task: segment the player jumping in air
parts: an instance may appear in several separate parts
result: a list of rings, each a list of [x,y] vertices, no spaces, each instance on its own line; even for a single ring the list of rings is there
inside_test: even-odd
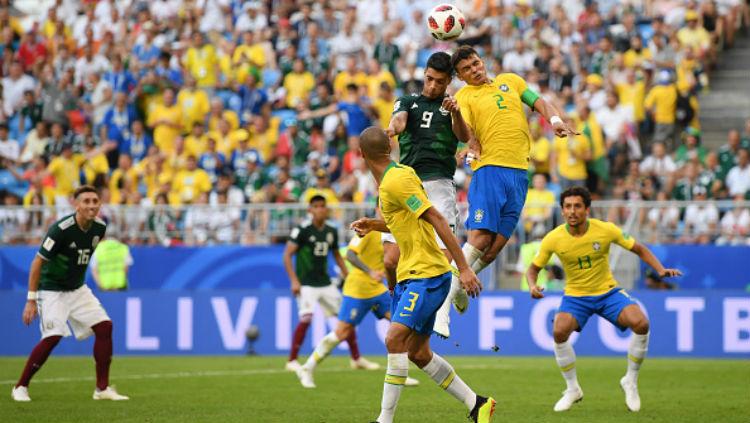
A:
[[[340,291],[331,282],[328,272],[328,254],[332,253],[341,271],[343,277],[347,277],[347,269],[338,249],[338,234],[334,227],[326,223],[329,213],[325,198],[321,195],[314,195],[310,200],[308,211],[311,216],[292,231],[283,256],[284,265],[290,280],[292,293],[297,298],[299,322],[294,332],[290,355],[285,367],[290,371],[296,371],[301,367],[297,359],[299,351],[312,320],[315,303],[319,303],[328,317],[339,314],[342,300]],[[379,366],[360,356],[355,331],[351,331],[347,339],[352,359],[351,367],[355,369],[377,370]],[[292,258],[296,254],[296,262],[293,267]]]
[[[675,269],[666,269],[647,247],[639,243],[612,223],[589,218],[591,196],[588,190],[582,187],[571,187],[560,195],[560,203],[565,224],[559,226],[547,234],[542,240],[540,250],[527,271],[527,279],[532,299],[543,298],[543,289],[536,284],[539,271],[545,267],[552,254],[557,254],[564,267],[567,280],[561,304],[554,320],[553,330],[555,358],[568,387],[554,407],[554,411],[565,411],[584,397],[577,380],[575,365],[576,357],[572,346],[568,340],[573,331],[581,331],[592,314],[600,315],[624,332],[629,327],[633,332],[627,356],[628,362],[627,371],[620,384],[625,394],[625,401],[629,411],[638,412],[641,406],[637,385],[639,369],[647,353],[649,337],[649,321],[639,306],[624,289],[618,287],[609,267],[609,251],[613,243],[633,252],[657,271],[660,277],[680,276],[681,272]]]
[[[346,258],[353,266],[344,283],[343,290],[343,302],[338,317],[339,322],[336,329],[328,333],[316,347],[314,352],[297,372],[298,376],[303,387],[308,388],[315,388],[313,373],[316,367],[342,340],[348,339],[370,310],[379,319],[385,318],[390,320],[391,316],[390,311],[391,297],[384,284],[383,245],[381,241],[381,233],[374,231],[361,238],[356,236],[350,241],[346,254]],[[414,386],[420,384],[417,380],[407,377],[406,386]]]
[[[28,326],[39,314],[42,338],[32,351],[19,380],[12,391],[12,398],[16,401],[31,401],[28,392],[28,386],[33,376],[42,366],[62,337],[70,335],[69,322],[77,339],[81,340],[95,334],[93,351],[96,373],[96,386],[93,396],[93,400],[128,400],[129,398],[116,392],[109,384],[109,372],[112,355],[112,322],[98,300],[84,281],[89,261],[97,245],[104,237],[107,225],[97,217],[101,204],[96,190],[90,186],[80,186],[73,194],[76,212],[57,221],[49,228],[40,248],[31,265],[27,301],[23,311],[22,321]]]
[[[463,254],[474,271],[478,273],[493,261],[513,233],[523,208],[527,192],[530,143],[529,130],[523,104],[538,112],[551,123],[557,136],[565,136],[577,133],[565,124],[556,108],[530,89],[522,78],[512,73],[503,73],[490,80],[483,62],[475,50],[467,46],[461,46],[452,56],[452,65],[459,79],[468,83],[455,94],[461,113],[474,135],[469,145],[472,168],[474,172],[468,193],[469,211],[465,227],[469,230],[468,241],[463,248]],[[468,305],[466,296],[461,292],[459,282],[454,276],[449,297],[459,311],[464,311]],[[443,308],[437,317],[435,331],[445,337],[449,335],[449,308]]]
[[[421,180],[429,199],[437,210],[444,216],[454,234],[458,221],[458,211],[456,201],[456,189],[453,179],[456,168],[456,153],[459,141],[468,142],[470,133],[455,99],[446,95],[446,90],[452,79],[451,56],[444,52],[438,52],[430,55],[425,70],[424,85],[421,95],[411,94],[403,96],[396,101],[393,114],[386,134],[390,137],[399,134],[400,163],[412,167]],[[386,232],[383,236],[386,270],[392,279],[398,263],[399,251],[392,235]],[[451,256],[441,239],[436,238],[439,246],[450,261]],[[446,301],[442,308],[446,314],[449,313],[450,301]],[[441,332],[441,336],[447,335]]]
[[[412,168],[392,162],[390,158],[391,149],[388,135],[379,128],[371,127],[362,132],[360,146],[364,160],[379,185],[380,208],[384,219],[363,218],[352,223],[352,228],[362,237],[371,231],[392,232],[401,251],[391,308],[392,319],[385,340],[388,353],[387,366],[379,423],[392,423],[397,403],[408,374],[409,359],[428,374],[438,385],[464,404],[470,411],[469,417],[475,422],[489,422],[494,411],[495,403],[494,399],[476,395],[456,373],[451,365],[440,356],[432,352],[429,343],[437,310],[443,304],[450,288],[451,266],[435,241],[435,231],[455,258],[460,274],[459,281],[470,296],[477,296],[482,286],[461,253],[460,247],[446,220],[429,201],[420,180]]]

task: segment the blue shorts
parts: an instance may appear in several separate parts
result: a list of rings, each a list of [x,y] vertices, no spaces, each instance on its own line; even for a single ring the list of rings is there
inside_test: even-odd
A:
[[[469,212],[465,225],[468,230],[484,229],[509,239],[518,223],[525,202],[528,189],[528,176],[526,170],[497,166],[485,166],[480,168],[473,174],[468,193]]]
[[[558,312],[565,312],[571,314],[576,320],[579,327],[577,331],[581,331],[586,324],[588,320],[594,313],[604,318],[624,332],[628,327],[620,326],[617,321],[620,314],[625,307],[632,304],[637,304],[623,288],[617,287],[608,292],[598,296],[583,296],[577,297],[564,295]]]
[[[385,292],[375,297],[364,299],[360,299],[347,296],[343,296],[343,301],[338,316],[338,320],[351,324],[354,326],[358,326],[366,315],[368,311],[372,310],[375,315],[378,319],[384,318],[386,313],[390,310],[391,297],[389,292]]]
[[[435,277],[420,279],[411,279],[398,283],[394,290],[391,309],[391,321],[402,324],[421,334],[428,335],[432,334],[436,313],[447,297],[451,284],[452,273],[448,272]]]

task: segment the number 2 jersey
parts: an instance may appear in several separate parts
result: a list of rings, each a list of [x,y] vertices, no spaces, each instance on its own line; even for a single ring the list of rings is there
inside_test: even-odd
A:
[[[552,254],[556,254],[563,265],[566,277],[564,294],[570,296],[593,296],[602,295],[618,285],[609,268],[609,255],[611,243],[615,243],[626,249],[631,250],[636,241],[614,224],[596,219],[588,219],[588,228],[584,235],[577,237],[572,236],[569,232],[566,224],[559,226],[548,233],[542,240],[540,249],[532,263],[538,267],[545,268]]]
[[[480,86],[465,85],[455,95],[460,107],[462,115],[480,143],[482,148],[480,160],[472,163],[472,170],[489,165],[528,170],[530,143],[529,129],[523,103],[532,108],[539,95],[530,89],[521,77],[512,73],[502,73],[490,82]]]
[[[97,217],[86,232],[80,228],[75,219],[75,213],[57,221],[48,229],[38,253],[46,262],[41,271],[39,290],[68,291],[77,289],[84,284],[86,271],[94,250],[98,244],[104,237],[106,230],[106,224]]]
[[[442,107],[443,97],[431,99],[422,95],[413,94],[400,97],[394,104],[394,115],[400,112],[406,112],[408,116],[405,130],[399,135],[400,163],[412,167],[422,181],[438,179],[453,179],[456,168],[456,160],[455,156],[458,145],[458,140],[453,131],[451,114]]]
[[[338,236],[336,228],[326,223],[320,228],[316,227],[311,220],[305,220],[297,227],[292,230],[289,241],[295,243],[298,247],[295,263],[295,271],[299,280],[302,285],[319,287],[329,285],[331,281],[328,272],[328,252],[338,248]]]

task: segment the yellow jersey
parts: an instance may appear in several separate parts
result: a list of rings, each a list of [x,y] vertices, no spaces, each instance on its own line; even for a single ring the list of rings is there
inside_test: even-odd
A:
[[[432,206],[419,178],[411,167],[392,162],[387,168],[379,187],[380,207],[386,224],[396,240],[401,253],[397,269],[397,280],[400,282],[411,279],[431,278],[449,272],[451,268],[445,256],[436,242],[434,229],[432,225],[419,217]]]
[[[549,159],[551,147],[551,143],[546,137],[542,136],[531,144],[529,157],[535,162],[535,166],[534,173],[549,173]]]
[[[550,232],[543,238],[539,251],[532,262],[536,266],[542,268],[546,265],[552,254],[556,254],[562,263],[566,276],[566,282],[564,294],[570,296],[595,296],[604,294],[618,285],[612,274],[609,265],[609,253],[611,244],[615,243],[628,250],[632,249],[636,240],[613,224],[596,219],[588,219],[586,232],[582,236],[574,237],[569,233],[567,225],[561,225]]]
[[[196,200],[201,194],[210,192],[212,187],[209,175],[202,169],[199,168],[192,171],[187,170],[183,170],[178,173],[173,181],[173,192],[177,195],[174,200],[181,204],[190,203]]]
[[[184,88],[179,91],[177,98],[177,103],[182,111],[183,127],[186,132],[191,132],[194,122],[203,122],[210,111],[210,105],[208,95],[201,89],[192,90]]]
[[[75,190],[79,186],[80,174],[80,159],[74,156],[70,160],[62,156],[57,156],[52,159],[47,167],[47,171],[54,177],[55,183],[55,191],[56,195],[66,197],[72,195]]]
[[[677,90],[675,86],[671,84],[669,85],[657,85],[651,89],[645,99],[644,105],[648,110],[653,108],[654,116],[654,121],[659,124],[673,124],[675,120],[677,100]]]
[[[582,135],[576,136],[569,136],[565,138],[556,137],[554,143],[554,150],[556,154],[557,170],[558,174],[563,177],[570,180],[585,180],[588,176],[586,165],[586,161],[579,157],[587,153],[590,149],[589,141]]]
[[[637,122],[642,122],[645,118],[645,110],[644,106],[645,96],[645,82],[641,80],[635,82],[632,84],[625,83],[617,85],[616,89],[620,100],[620,104],[629,105],[633,108],[634,117]]]
[[[310,94],[315,87],[315,80],[312,73],[306,71],[299,74],[291,72],[284,77],[283,85],[287,92],[286,103],[289,108],[294,108],[308,98]]]
[[[214,47],[210,43],[198,48],[192,47],[187,50],[185,58],[185,67],[195,79],[198,87],[205,88],[212,88],[218,83],[218,67],[219,61],[217,53]]]
[[[373,231],[361,238],[354,235],[347,248],[357,254],[362,262],[371,269],[384,272],[383,251],[383,247],[381,241],[381,232]],[[366,299],[375,297],[380,295],[387,290],[382,281],[376,280],[354,265],[350,271],[345,281],[343,288],[343,295],[359,299]]]
[[[175,151],[175,144],[177,137],[181,135],[182,121],[182,110],[177,104],[168,107],[163,105],[156,106],[152,112],[148,114],[147,124],[154,127],[153,132],[154,143],[162,153],[169,155]],[[162,120],[168,121],[171,124],[157,123]]]
[[[523,104],[533,107],[534,102],[539,98],[538,94],[529,89],[525,81],[517,75],[512,73],[499,74],[491,83],[478,86],[465,85],[455,95],[466,123],[472,129],[482,148],[480,160],[472,162],[473,170],[489,165],[527,170],[529,162],[530,140],[529,128]]]

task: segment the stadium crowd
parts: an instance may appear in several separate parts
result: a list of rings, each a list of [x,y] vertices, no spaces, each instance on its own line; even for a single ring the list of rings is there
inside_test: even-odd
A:
[[[24,15],[6,0],[0,1],[0,187],[5,205],[54,205],[58,214],[70,209],[69,196],[81,182],[100,188],[105,218],[118,218],[129,243],[190,243],[259,242],[238,230],[247,216],[236,207],[179,210],[134,208],[117,217],[105,206],[278,203],[301,203],[320,192],[331,202],[372,203],[377,190],[358,152],[358,133],[371,124],[387,126],[395,99],[401,94],[420,92],[423,67],[430,52],[454,47],[431,39],[424,20],[435,1],[383,0],[352,2],[201,0],[52,1],[46,12]],[[749,25],[748,6],[743,0],[695,1],[464,0],[456,2],[469,23],[459,42],[479,49],[492,73],[519,72],[536,91],[565,110],[581,136],[556,140],[545,121],[531,114],[531,182],[527,203],[554,205],[556,192],[575,184],[586,184],[598,198],[663,200],[750,199],[750,122],[728,133],[726,145],[715,151],[701,145],[699,93],[710,89],[708,76],[721,50],[732,46],[736,33]],[[658,241],[746,243],[750,238],[750,211],[740,206],[729,212],[698,201],[686,209],[660,208],[643,213],[642,222],[672,235]],[[2,209],[3,242],[36,242],[54,213]],[[456,180],[463,199],[472,175],[460,156]],[[525,221],[532,222],[549,220],[549,207],[526,207]],[[258,217],[253,225],[270,225],[277,211]]]

